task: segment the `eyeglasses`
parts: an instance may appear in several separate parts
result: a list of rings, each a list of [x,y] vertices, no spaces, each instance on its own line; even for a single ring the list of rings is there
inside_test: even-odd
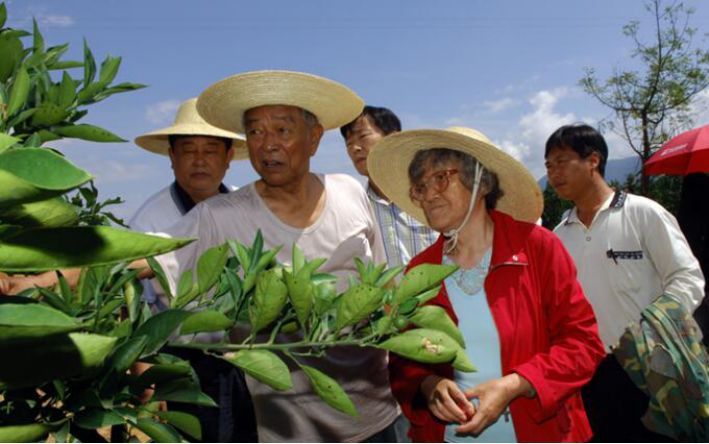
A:
[[[450,181],[450,176],[459,173],[459,170],[455,169],[447,169],[438,171],[422,179],[417,183],[412,185],[410,188],[410,197],[414,203],[421,203],[425,198],[426,193],[430,189],[437,193],[442,193],[448,188]]]

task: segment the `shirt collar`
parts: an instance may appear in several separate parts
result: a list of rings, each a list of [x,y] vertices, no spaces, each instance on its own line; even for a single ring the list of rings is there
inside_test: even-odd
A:
[[[190,211],[196,204],[186,191],[175,181],[171,186],[170,189],[171,196],[179,211],[183,215]],[[222,183],[221,183],[218,190],[219,194],[224,194],[229,192],[229,189]]]
[[[601,206],[596,214],[599,214],[603,211],[609,209],[615,209],[623,207],[627,198],[627,192],[623,190],[618,190],[608,197]],[[564,223],[566,225],[573,223],[581,223],[578,217],[577,212],[577,207],[573,207],[570,211],[569,214]]]
[[[371,185],[368,181],[366,188],[366,192],[369,198],[373,201],[386,206],[390,206],[393,202],[388,201],[380,196],[375,192],[371,186]]]

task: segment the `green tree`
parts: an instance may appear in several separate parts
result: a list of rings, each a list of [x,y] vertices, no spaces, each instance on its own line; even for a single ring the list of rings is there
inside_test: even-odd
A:
[[[630,56],[641,65],[638,70],[620,70],[616,68],[614,74],[604,81],[599,81],[594,68],[587,68],[585,75],[580,82],[585,91],[590,94],[614,112],[615,120],[604,123],[623,137],[644,163],[672,134],[692,125],[690,106],[694,98],[709,85],[709,51],[703,46],[694,47],[693,41],[697,30],[688,24],[693,10],[684,6],[681,2],[673,2],[666,6],[662,0],[650,0],[644,6],[652,16],[654,26],[648,43],[643,40],[639,21],[632,21],[623,28],[624,35],[632,39],[635,46]],[[653,198],[649,177],[642,172],[640,180],[640,193]]]
[[[548,182],[543,192],[544,204],[544,208],[542,216],[542,225],[548,229],[553,230],[561,220],[563,213],[573,206],[573,202],[561,199]]]

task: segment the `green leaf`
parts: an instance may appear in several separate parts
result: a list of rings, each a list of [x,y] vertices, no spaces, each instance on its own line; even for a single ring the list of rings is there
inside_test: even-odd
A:
[[[173,297],[168,281],[167,277],[161,265],[152,257],[148,257],[147,261],[156,278],[160,284],[162,290],[164,294],[166,294],[170,301]]]
[[[452,364],[453,368],[459,371],[466,372],[473,372],[477,371],[476,367],[473,365],[464,349],[459,349],[456,354],[456,356]]]
[[[161,443],[173,443],[182,441],[181,436],[171,427],[151,419],[143,418],[139,418],[136,423],[135,426],[151,438],[153,441]]]
[[[360,284],[350,288],[342,295],[337,309],[336,324],[335,328],[339,330],[346,326],[353,325],[368,317],[373,312],[381,306],[384,291],[380,288],[365,284]]]
[[[204,332],[209,332],[222,331],[228,329],[233,325],[233,321],[220,312],[212,310],[204,310],[192,314],[183,322],[179,333],[183,335]]]
[[[139,376],[139,377],[135,384],[137,387],[142,388],[148,387],[153,384],[157,384],[178,379],[184,379],[192,374],[192,369],[186,361],[182,363],[170,364],[157,364],[152,366]]]
[[[290,372],[287,366],[275,353],[265,350],[241,350],[235,353],[223,356],[223,359],[240,368],[245,372],[254,378],[276,390],[282,391],[291,389],[293,387]]]
[[[78,215],[76,207],[70,204],[60,197],[56,197],[41,201],[24,203],[5,209],[0,209],[0,216],[4,222],[23,226],[28,228],[33,227],[47,227],[45,228],[68,226],[73,225],[78,219]]]
[[[47,149],[35,148],[5,150],[0,156],[0,207],[9,206],[34,200],[40,200],[60,194],[80,186],[92,179],[91,175],[85,171],[76,167],[63,157]]]
[[[198,441],[201,441],[202,437],[202,428],[199,419],[193,415],[178,411],[158,411],[156,413],[159,417],[172,425],[179,430],[194,438]]]
[[[249,318],[251,326],[254,332],[258,332],[269,325],[278,318],[287,301],[288,291],[286,285],[276,270],[272,269],[260,273],[257,278],[256,285],[256,289],[249,308]]]
[[[84,57],[84,77],[83,81],[84,87],[88,87],[93,81],[95,77],[96,67],[94,58],[85,38],[83,41]]]
[[[310,274],[305,270],[300,270],[295,276],[287,271],[283,272],[284,279],[288,290],[288,294],[292,305],[296,313],[299,323],[305,328],[313,305],[313,295],[314,287],[310,279]]]
[[[395,303],[400,304],[414,296],[438,285],[448,276],[458,269],[458,265],[432,264],[421,264],[409,270],[400,283],[395,292]]]
[[[304,265],[306,260],[304,255],[302,251],[298,246],[294,244],[292,251],[292,266],[293,274],[296,274]]]
[[[197,264],[197,271],[199,294],[206,293],[209,289],[215,285],[219,278],[226,262],[228,258],[229,250],[228,245],[224,244],[207,249],[199,258]]]
[[[148,344],[148,337],[140,335],[132,337],[115,349],[108,362],[107,365],[115,374],[122,374],[132,366],[139,358]]]
[[[76,125],[54,127],[52,131],[63,137],[76,138],[89,141],[100,142],[126,142],[126,140],[103,128],[89,124],[78,124]]]
[[[123,261],[129,261],[170,251],[188,244],[192,240],[163,238],[104,226],[82,227],[41,228],[25,230],[0,242],[0,269],[8,272],[29,271],[39,271],[107,264]]]
[[[461,347],[465,347],[464,339],[461,333],[455,324],[442,307],[431,305],[420,307],[410,319],[410,320],[419,327],[439,330],[447,334],[457,342]]]
[[[191,302],[200,295],[198,286],[193,281],[192,270],[185,270],[182,274],[179,280],[177,288],[177,293],[175,299],[173,299],[171,307],[174,308],[182,308]]]
[[[57,61],[47,66],[48,69],[53,70],[62,70],[75,68],[79,68],[84,66],[83,62],[75,61]]]
[[[442,363],[452,361],[456,356],[457,352],[460,348],[459,344],[449,336],[442,332],[435,330],[419,328],[406,331],[400,335],[392,337],[381,343],[376,347],[395,353],[412,360],[425,363]]]
[[[4,2],[0,4],[0,29],[3,28],[6,22],[7,16],[7,10]]]
[[[33,17],[33,51],[36,53],[40,53],[44,51],[44,39],[41,33],[36,21]]]
[[[42,338],[47,336],[79,330],[82,326],[73,318],[53,308],[39,304],[20,304],[6,303],[0,305],[0,344],[13,343],[34,338]]]
[[[217,406],[213,399],[201,391],[197,382],[187,377],[182,379],[177,379],[158,385],[155,390],[153,400],[161,400],[194,404],[202,406],[215,407]]]
[[[16,342],[8,344],[0,344],[0,354],[6,362],[12,362],[12,365],[0,365],[0,386],[5,385],[9,387],[18,388],[35,386],[55,379],[78,376],[86,377],[97,371],[113,348],[117,338],[93,334],[79,333],[70,333],[43,337],[30,341]],[[38,365],[38,362],[51,363],[51,365]]]
[[[98,83],[105,86],[111,83],[114,79],[117,73],[121,63],[121,57],[115,57],[107,56],[105,60],[103,61],[100,69],[100,73]]]
[[[389,269],[378,277],[374,285],[378,287],[383,287],[403,271],[404,266],[397,266]]]
[[[0,426],[0,442],[39,442],[50,432],[57,428],[46,424],[36,423],[31,424],[6,426]]]
[[[13,80],[13,84],[10,93],[7,109],[7,116],[9,117],[13,116],[23,107],[27,100],[29,93],[31,84],[29,75],[24,67],[20,67]]]
[[[316,393],[324,401],[329,405],[337,410],[354,417],[360,416],[351,400],[337,382],[332,378],[315,368],[301,364],[300,366],[309,379]]]
[[[45,102],[38,106],[35,111],[30,120],[30,124],[33,126],[49,126],[57,124],[61,122],[69,115],[69,111],[66,108],[55,103]],[[57,87],[57,94],[59,93],[59,89]]]
[[[22,59],[23,55],[23,46],[21,41],[18,36],[12,35],[6,32],[0,33],[0,54],[3,54],[0,58],[0,83],[5,83],[15,71]]]
[[[82,428],[92,430],[115,425],[124,424],[125,420],[121,416],[110,410],[106,410],[98,408],[89,408],[80,412],[76,415],[74,420],[75,424]]]
[[[154,353],[164,345],[172,334],[176,331],[180,324],[192,314],[181,310],[170,309],[159,313],[149,319],[138,328],[133,336],[145,335],[149,340],[145,348],[143,355],[148,355]]]
[[[3,133],[0,133],[0,153],[1,153],[19,142],[20,142],[20,139]]]

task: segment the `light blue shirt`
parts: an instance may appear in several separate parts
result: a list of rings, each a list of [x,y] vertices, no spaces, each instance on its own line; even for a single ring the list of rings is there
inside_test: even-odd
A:
[[[489,268],[491,253],[489,248],[478,266],[471,269],[460,269],[444,280],[450,302],[459,320],[459,328],[464,338],[468,357],[478,371],[470,373],[455,371],[453,378],[463,392],[482,383],[502,377],[499,336],[487,300],[483,284]],[[444,438],[446,442],[517,442],[509,410],[505,409],[496,422],[487,427],[479,436],[457,434],[455,430],[460,424],[451,423],[446,426]],[[444,263],[453,263],[448,257],[444,257]],[[477,405],[477,400],[473,398],[473,403]]]

